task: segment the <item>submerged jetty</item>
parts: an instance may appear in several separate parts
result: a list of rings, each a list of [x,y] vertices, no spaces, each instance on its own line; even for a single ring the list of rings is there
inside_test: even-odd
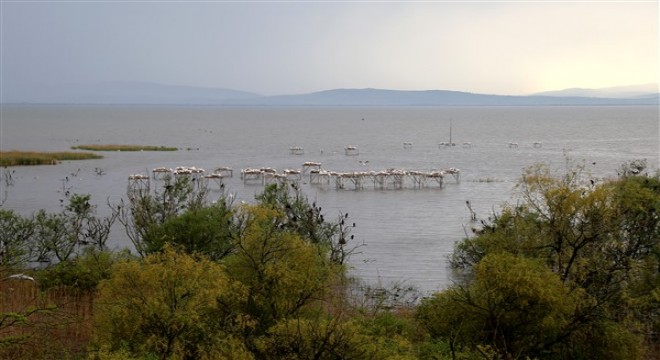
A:
[[[458,183],[460,179],[460,170],[456,168],[451,168],[427,171],[419,171],[390,168],[379,171],[357,171],[341,172],[322,169],[321,163],[311,162],[305,162],[300,170],[285,169],[281,174],[275,168],[245,168],[241,170],[241,178],[244,184],[257,184],[261,185],[303,180],[306,174],[311,185],[328,185],[333,184],[336,189],[340,190],[345,189],[360,190],[370,187],[374,189],[397,189],[410,188],[419,189],[431,186],[442,187],[446,176],[452,176]]]
[[[361,190],[369,188],[377,190],[396,189],[419,189],[432,187],[442,188],[447,177],[453,178],[455,182],[460,182],[460,170],[454,167],[425,171],[390,168],[378,171],[351,171],[345,172],[322,169],[322,163],[309,161],[302,164],[301,169],[285,169],[281,172],[272,167],[244,168],[240,170],[240,178],[244,185],[264,185],[282,183],[297,183],[308,180],[304,182],[314,186],[331,186],[338,190]],[[208,188],[212,183],[220,188],[224,187],[223,180],[228,177],[233,177],[233,170],[229,167],[219,167],[209,174],[202,168],[180,166],[173,169],[161,167],[152,169],[152,177],[140,174],[129,175],[128,193],[137,193],[149,190],[150,180],[159,181],[184,176],[190,178],[199,187]]]
[[[153,169],[151,177],[143,174],[132,174],[128,176],[128,184],[127,191],[129,195],[134,196],[150,192],[151,181],[167,181],[179,177],[185,177],[191,180],[197,187],[205,189],[209,187],[211,183],[216,184],[218,188],[224,188],[223,180],[228,177],[233,177],[233,169],[230,167],[218,167],[211,173],[206,173],[205,169],[193,166],[189,167],[185,166],[179,166],[175,168],[158,167]]]
[[[333,185],[338,190],[346,189],[359,190],[370,188],[382,190],[387,189],[400,189],[407,188],[420,189],[434,186],[441,188],[447,176],[451,176],[456,182],[460,182],[460,170],[456,168],[450,168],[427,171],[410,170],[390,168],[378,171],[356,171],[342,172],[322,169],[321,164],[313,162],[305,162],[300,170],[285,169],[281,174],[272,168],[246,168],[241,170],[241,178],[244,184],[268,184],[295,181],[301,181],[306,175],[310,185]]]
[[[432,186],[442,188],[444,184],[444,180],[447,175],[452,176],[457,183],[460,179],[460,170],[456,168],[452,168],[427,171],[421,171],[390,168],[389,169],[378,171],[362,171],[342,172],[330,171],[319,169],[310,170],[309,179],[310,184],[325,185],[333,184],[336,189],[344,189],[361,190],[370,187],[377,190],[410,188],[417,189],[426,188]]]

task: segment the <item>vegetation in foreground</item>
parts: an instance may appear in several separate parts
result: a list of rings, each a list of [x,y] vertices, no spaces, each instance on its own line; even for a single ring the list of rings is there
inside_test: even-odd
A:
[[[100,155],[92,153],[78,152],[39,152],[17,151],[0,151],[0,166],[14,166],[37,165],[56,165],[59,161],[76,160],[100,159],[104,157]]]
[[[408,296],[410,289],[396,287],[375,289],[360,285],[346,275],[346,259],[360,247],[353,242],[346,213],[329,220],[294,187],[268,186],[252,205],[234,205],[227,196],[210,203],[205,193],[184,180],[173,182],[154,194],[135,192],[128,203],[114,204],[111,218],[97,218],[87,196],[73,195],[62,213],[50,214],[40,211],[28,218],[0,209],[0,267],[2,271],[0,307],[0,358],[165,359],[658,359],[660,314],[660,175],[643,174],[644,162],[632,162],[622,167],[619,179],[595,182],[575,166],[562,175],[552,175],[547,167],[538,166],[525,170],[519,185],[521,200],[473,228],[474,235],[457,243],[451,262],[460,282],[418,303]],[[110,252],[105,245],[108,230],[116,220],[122,224],[138,253]],[[27,267],[36,262],[44,264],[39,271]]]
[[[176,151],[179,150],[175,147],[158,146],[144,145],[132,145],[110,144],[87,144],[83,145],[73,146],[72,149],[77,150],[102,151]]]

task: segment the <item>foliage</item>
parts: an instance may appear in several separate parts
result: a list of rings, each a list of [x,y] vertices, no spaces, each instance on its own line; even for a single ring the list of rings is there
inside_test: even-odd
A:
[[[149,188],[129,190],[130,203],[113,206],[113,212],[109,218],[97,218],[88,195],[67,195],[68,203],[60,213],[37,212],[31,217],[23,217],[6,210],[1,213],[2,245],[11,256],[2,258],[18,269],[36,261],[49,265],[33,274],[43,291],[67,287],[98,295],[94,302],[96,349],[90,353],[90,358],[232,358],[265,358],[272,350],[293,357],[312,353],[328,358],[338,354],[358,358],[383,358],[373,354],[399,354],[387,337],[378,335],[389,350],[381,353],[374,347],[371,333],[364,323],[352,322],[341,315],[345,309],[343,284],[346,278],[343,264],[351,252],[343,248],[349,239],[348,215],[339,213],[337,223],[325,221],[320,207],[310,203],[298,191],[290,193],[286,187],[266,187],[258,205],[235,207],[224,196],[217,202],[208,204],[206,190],[187,177],[165,178],[163,189],[152,194]],[[126,253],[108,252],[104,242],[115,219],[121,220],[142,257],[140,261]],[[303,347],[282,350],[278,338]],[[293,324],[306,331],[302,333],[291,332]],[[410,344],[397,337],[397,343]]]
[[[559,277],[548,268],[536,261],[506,253],[495,253],[485,256],[476,266],[474,279],[468,287],[455,286],[425,301],[419,308],[418,317],[420,321],[429,331],[432,336],[447,338],[453,348],[460,344],[475,347],[481,344],[488,344],[499,356],[516,358],[522,356],[539,357],[550,350],[554,344],[574,330],[574,314],[580,311],[586,300],[583,292],[565,287]]]
[[[379,282],[371,284],[357,278],[350,278],[345,281],[344,285],[346,288],[345,301],[352,307],[367,316],[377,316],[380,314],[387,314],[393,311],[404,311],[414,308],[421,298],[421,295],[416,287],[404,284],[406,282],[396,282],[385,284]]]
[[[127,351],[133,356],[142,356],[150,354],[158,358],[193,359],[210,358],[224,340],[221,333],[215,332],[209,317],[218,307],[217,298],[227,291],[228,280],[224,273],[223,266],[203,258],[194,258],[189,255],[178,253],[166,247],[163,252],[149,255],[141,261],[129,261],[118,263],[115,267],[111,278],[102,282],[99,287],[99,295],[95,302],[95,325],[99,345],[108,347],[112,351]]]
[[[660,283],[660,216],[660,176],[640,175],[645,164],[634,162],[624,166],[623,177],[602,182],[589,179],[580,167],[570,168],[564,175],[554,176],[547,167],[540,165],[526,169],[519,187],[522,201],[514,207],[509,206],[479,229],[475,229],[475,237],[466,239],[456,245],[451,264],[466,274],[462,293],[453,288],[437,297],[451,313],[464,313],[469,310],[476,314],[476,309],[463,309],[464,304],[476,301],[475,290],[484,283],[479,274],[481,264],[493,256],[508,254],[540,264],[557,276],[563,288],[571,295],[583,293],[583,297],[571,299],[575,308],[565,314],[567,324],[554,343],[540,348],[543,352],[534,349],[516,347],[517,338],[529,344],[525,336],[515,335],[516,339],[508,339],[506,350],[495,337],[466,340],[465,333],[442,334],[459,343],[470,347],[487,346],[489,352],[509,354],[520,349],[522,355],[545,357],[552,354],[574,358],[639,358],[643,348],[639,340],[645,336],[647,345],[657,343],[658,316],[658,302],[653,297]],[[464,319],[447,317],[443,321],[450,323],[464,325]],[[513,304],[524,295],[519,288],[514,297],[508,300]],[[522,279],[509,279],[517,287],[524,289]],[[540,333],[542,319],[532,319],[537,323],[536,334]],[[500,296],[506,293],[505,288],[495,288]],[[627,350],[616,352],[612,344]],[[468,333],[473,334],[475,330],[468,327]],[[547,299],[547,294],[536,300]],[[490,275],[495,282],[497,276]]]
[[[252,331],[255,335],[263,334],[280,319],[297,316],[313,305],[317,305],[328,296],[337,276],[342,274],[343,268],[330,262],[323,248],[316,244],[307,242],[295,233],[281,230],[278,225],[284,217],[279,211],[260,206],[245,206],[240,210],[244,229],[242,235],[235,244],[235,253],[224,262],[230,279],[242,283],[247,292],[247,296],[232,305],[248,316],[254,323]]]
[[[0,210],[0,242],[3,254],[0,270],[2,274],[0,308],[0,340],[5,346],[0,354],[4,358],[60,358],[62,354],[81,351],[73,348],[88,339],[88,328],[82,336],[77,336],[86,325],[89,302],[84,300],[102,278],[109,276],[109,262],[120,254],[110,254],[105,245],[114,217],[100,218],[95,215],[93,206],[89,204],[90,196],[70,195],[68,205],[59,213],[48,213],[42,210],[28,217],[18,215],[10,211]],[[32,268],[37,262],[48,266],[38,270]],[[44,339],[49,339],[48,346],[43,346]]]
[[[75,288],[90,292],[94,292],[101,281],[110,278],[112,272],[112,268],[115,263],[128,260],[132,257],[128,251],[116,252],[91,248],[85,248],[82,253],[73,259],[55,264],[40,270],[34,271],[34,277],[39,284],[42,290],[63,286]]]
[[[409,318],[399,313],[387,312],[373,317],[342,313],[328,313],[312,316],[289,318],[280,320],[268,330],[267,334],[259,337],[255,342],[257,348],[255,352],[258,358],[269,359],[395,359],[403,360],[417,358],[413,343],[410,339],[413,329],[413,325]]]
[[[375,355],[378,359],[384,358],[391,359],[411,359],[418,358],[415,341],[419,341],[419,331],[411,316],[412,312],[408,309],[402,309],[393,311],[383,311],[376,314],[368,314],[365,316],[359,317],[357,321],[360,326],[362,337],[366,336],[371,344],[370,352]]]
[[[100,218],[95,215],[95,207],[89,203],[91,196],[74,194],[69,197],[69,203],[61,213],[47,213],[41,209],[33,217],[34,236],[33,261],[40,262],[49,262],[54,260],[58,262],[67,261],[88,247],[99,250],[107,250],[106,243],[112,226],[117,218],[115,214],[105,218]]]
[[[44,309],[38,308],[31,308],[22,311],[14,312],[4,312],[0,313],[0,350],[3,350],[24,342],[30,338],[31,334],[22,332],[17,329],[28,328],[35,325],[30,321],[30,317],[37,313],[44,311]]]
[[[310,205],[309,201],[295,184],[291,184],[290,188],[285,184],[274,184],[265,187],[264,191],[256,197],[260,204],[280,211],[285,217],[280,224],[282,228],[296,232],[303,238],[313,243],[322,245],[330,250],[330,257],[332,261],[343,265],[348,259],[362,245],[347,245],[355,237],[349,231],[357,225],[350,222],[348,213],[339,213],[337,223],[326,220],[321,208],[313,201]]]
[[[32,221],[17,214],[10,210],[0,209],[0,269],[10,270],[22,267],[30,260],[31,248],[31,239],[34,233]]]
[[[69,197],[69,203],[61,213],[48,213],[41,209],[30,217],[25,217],[17,214],[10,210],[0,209],[0,266],[7,268],[25,267],[32,263],[62,262],[73,258],[86,249],[107,250],[106,243],[116,216],[102,218],[95,216],[95,209],[89,202],[91,196],[74,194]]]
[[[257,343],[260,359],[381,359],[372,344],[371,338],[360,333],[360,327],[350,321],[346,322],[339,319],[305,319],[296,318],[281,321],[269,330],[269,336],[260,338]]]
[[[150,264],[150,259],[172,253],[173,249],[198,256],[205,261],[217,262],[223,269],[220,274],[207,273],[205,281],[212,281],[211,277],[219,276],[223,284],[215,295],[216,305],[199,314],[198,308],[190,310],[203,325],[207,335],[215,340],[200,337],[186,340],[191,347],[203,339],[210,344],[202,350],[186,350],[182,353],[221,358],[225,355],[264,358],[277,348],[279,335],[294,336],[287,330],[291,324],[298,324],[311,332],[304,338],[290,338],[294,343],[307,344],[320,354],[330,354],[341,347],[343,352],[360,351],[357,343],[346,342],[347,336],[340,336],[336,331],[354,331],[355,325],[347,325],[343,319],[326,313],[326,307],[342,306],[334,300],[341,293],[336,290],[345,277],[342,262],[349,254],[344,252],[340,261],[332,257],[336,252],[331,243],[342,237],[336,233],[343,228],[343,224],[325,223],[318,207],[313,209],[299,193],[290,196],[286,187],[268,187],[258,198],[260,205],[233,207],[223,198],[214,204],[208,205],[201,196],[190,196],[195,192],[194,183],[174,182],[160,194],[143,194],[131,203],[131,217],[121,218],[136,236],[145,263]],[[145,340],[147,336],[166,337],[153,327],[131,328],[142,321],[106,320],[100,322],[98,330],[107,332],[108,323],[127,324],[115,333],[141,333]],[[132,354],[156,354],[175,357],[179,356],[152,347],[147,350],[134,348],[123,339],[118,342],[99,341],[111,355],[119,351],[127,351]],[[102,290],[102,298],[113,298],[110,294],[123,288],[118,286]],[[125,270],[127,274],[133,272],[149,273],[143,265],[140,269],[133,268]],[[133,281],[131,287],[138,289],[146,287],[143,282]],[[139,294],[130,293],[117,296],[121,298],[139,298]],[[104,310],[109,318],[128,316],[117,311],[114,315]],[[290,352],[288,356],[300,355],[301,348]],[[151,307],[168,299],[154,299]],[[311,217],[298,216],[303,212],[309,213]],[[186,272],[181,265],[175,271]],[[327,342],[331,336],[334,342]]]
[[[642,175],[644,171],[648,168],[648,163],[646,159],[637,159],[625,163],[619,168],[618,175],[621,177],[626,178],[632,176]]]
[[[166,243],[178,247],[183,251],[190,254],[196,253],[203,254],[216,262],[233,252],[233,239],[237,230],[232,222],[233,212],[224,201],[222,201],[205,207],[187,210],[181,215],[169,218],[161,225],[153,224],[149,227],[144,235],[143,241],[146,246],[145,253],[151,253],[162,250]]]
[[[129,188],[129,201],[114,207],[110,218],[97,218],[89,196],[74,194],[60,213],[37,212],[30,218],[0,209],[0,270],[15,271],[35,261],[53,261],[47,268],[33,273],[42,290],[66,285],[92,294],[99,289],[94,304],[96,342],[89,358],[190,359],[337,359],[467,359],[488,358],[587,359],[592,358],[637,359],[649,356],[648,346],[657,348],[660,325],[660,175],[648,176],[643,162],[632,162],[622,167],[620,178],[605,181],[590,179],[579,166],[557,176],[541,165],[526,169],[519,184],[520,201],[473,229],[475,235],[458,243],[450,262],[463,276],[457,284],[417,304],[418,296],[414,289],[397,283],[391,287],[370,286],[353,282],[346,276],[346,260],[361,245],[354,245],[348,214],[340,213],[330,221],[315,202],[310,203],[296,185],[269,185],[256,197],[257,205],[233,206],[224,193],[216,203],[209,203],[206,189],[192,177],[166,176],[162,188]],[[114,219],[121,221],[141,258],[107,251],[105,243]],[[12,322],[6,329],[34,327],[23,307],[22,312],[4,311],[0,320]]]
[[[124,226],[126,233],[139,255],[144,256],[148,254],[150,250],[158,249],[162,240],[155,238],[145,238],[149,231],[164,224],[169,220],[178,216],[184,211],[195,211],[203,208],[207,203],[207,190],[199,185],[195,179],[184,176],[167,176],[164,180],[162,187],[155,189],[153,195],[149,188],[129,191],[129,203],[122,202],[113,208],[119,222]],[[226,198],[222,196],[220,201],[224,202]],[[157,243],[152,245],[149,241],[156,241]]]

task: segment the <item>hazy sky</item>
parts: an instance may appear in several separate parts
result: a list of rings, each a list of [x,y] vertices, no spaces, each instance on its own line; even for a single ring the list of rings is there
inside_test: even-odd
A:
[[[658,82],[659,63],[658,2],[526,1],[436,2],[430,1],[364,2],[216,2],[46,1],[34,2],[1,0],[2,88],[5,93],[43,84],[80,83],[111,81],[142,81],[170,84],[230,88],[269,95],[302,93],[335,88],[381,88],[411,90],[443,89],[495,94],[523,94],[574,87],[593,88]]]

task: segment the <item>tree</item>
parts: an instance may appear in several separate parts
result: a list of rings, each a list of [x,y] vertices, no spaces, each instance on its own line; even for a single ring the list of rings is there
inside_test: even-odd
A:
[[[0,273],[22,267],[30,261],[33,244],[32,239],[34,232],[34,226],[32,221],[17,214],[10,210],[0,209]]]
[[[69,197],[69,203],[61,213],[48,213],[43,210],[37,211],[33,218],[34,234],[33,257],[32,261],[41,262],[61,262],[69,260],[78,255],[85,249],[90,248],[100,251],[107,250],[106,242],[109,236],[111,228],[117,218],[116,214],[101,219],[95,215],[95,207],[89,203],[91,196],[74,194]]]
[[[217,299],[230,289],[229,281],[221,265],[204,258],[195,258],[190,255],[178,253],[167,246],[163,252],[149,255],[141,261],[129,261],[118,263],[115,267],[111,278],[102,282],[99,287],[99,295],[95,302],[95,328],[99,346],[114,351],[127,351],[133,356],[144,356],[149,354],[162,359],[190,359],[219,358],[224,347],[234,348],[231,338],[224,336],[222,331],[215,327],[216,322],[212,320],[219,306]]]
[[[162,224],[152,224],[145,232],[143,239],[145,245],[144,252],[149,253],[161,251],[166,244],[179,247],[183,251],[190,254],[202,254],[214,261],[220,260],[234,251],[233,241],[238,231],[233,222],[233,212],[223,200],[209,206],[187,210],[183,214],[169,218]]]
[[[232,242],[233,252],[214,261],[194,250],[195,255],[186,254],[190,249],[165,243],[159,251],[146,255],[143,260],[122,262],[115,266],[111,279],[101,282],[96,311],[96,329],[99,339],[98,344],[103,353],[127,352],[133,356],[148,354],[161,358],[220,358],[224,356],[266,358],[274,355],[273,351],[303,358],[309,354],[352,354],[367,353],[362,346],[370,342],[341,316],[332,315],[326,311],[334,305],[333,298],[341,294],[336,287],[344,276],[344,267],[330,260],[328,248],[303,238],[295,231],[281,225],[287,218],[282,212],[264,205],[246,205],[236,209],[233,217],[238,229]],[[182,220],[183,240],[196,227],[191,224],[216,222],[206,219],[192,219],[206,213],[202,209],[188,212],[167,221],[163,228]],[[280,339],[302,346],[294,350],[281,348]],[[305,332],[292,331],[294,325]],[[174,249],[185,251],[178,254]]]
[[[573,357],[636,357],[641,353],[640,338],[646,336],[647,345],[657,344],[657,327],[658,302],[654,300],[659,283],[660,201],[660,177],[640,174],[639,166],[634,166],[634,171],[624,171],[625,176],[608,181],[595,181],[584,174],[581,167],[569,168],[564,175],[554,176],[546,166],[538,165],[525,170],[519,186],[521,199],[516,206],[509,206],[479,229],[475,229],[475,237],[466,239],[457,244],[452,259],[453,266],[465,272],[465,285],[468,289],[477,280],[475,270],[489,255],[505,253],[527,258],[541,263],[558,276],[564,286],[572,292],[584,292],[585,298],[573,313],[571,322],[576,325],[552,348],[553,353]],[[614,336],[618,342],[618,348],[626,348],[625,352],[613,352]]]
[[[329,295],[335,282],[343,272],[343,267],[333,263],[329,260],[326,249],[317,244],[307,242],[294,232],[281,230],[280,224],[284,219],[284,215],[276,210],[261,206],[245,206],[239,210],[244,228],[241,237],[236,240],[235,253],[224,261],[230,280],[242,283],[248,294],[238,301],[227,299],[233,304],[226,307],[236,307],[255,323],[252,332],[255,336],[262,335],[279,320],[298,316],[315,305],[319,306]]]
[[[81,247],[91,247],[97,250],[102,251],[107,250],[106,243],[110,233],[110,229],[119,215],[113,212],[109,217],[100,218],[95,215],[95,210],[96,206],[92,206],[89,202],[91,199],[91,195],[87,195],[73,194],[69,199],[69,203],[65,208],[64,214],[70,224],[72,230],[76,237],[76,243]]]
[[[325,318],[307,319],[303,318],[283,319],[269,329],[269,336],[262,337],[257,340],[259,359],[383,359],[379,354],[378,349],[373,346],[373,338],[362,333],[362,328],[353,322],[338,318]]]
[[[361,245],[348,245],[354,236],[350,234],[351,229],[357,225],[350,222],[348,213],[339,213],[336,222],[326,219],[321,207],[314,202],[310,203],[308,199],[294,183],[290,187],[285,184],[274,184],[266,186],[263,192],[256,197],[258,204],[277,210],[283,214],[284,218],[280,224],[281,228],[293,231],[311,243],[318,244],[329,249],[330,260],[339,264],[344,264],[348,259]]]
[[[552,351],[554,345],[572,333],[579,324],[575,322],[575,314],[579,312],[587,300],[583,291],[573,290],[565,286],[558,275],[539,262],[507,253],[494,253],[486,255],[476,266],[474,280],[467,286],[455,286],[424,301],[418,310],[417,317],[434,338],[448,338],[454,355],[462,347],[477,349],[486,346],[496,353],[496,358],[541,357]]]
[[[112,268],[115,263],[134,259],[128,250],[120,251],[100,250],[93,248],[86,248],[74,258],[54,264],[34,272],[34,276],[42,291],[52,288],[66,286],[72,289],[82,290],[91,293],[95,293],[98,285],[101,281],[109,278],[112,274]]]
[[[58,262],[66,261],[78,255],[86,249],[91,248],[100,251],[107,250],[106,242],[113,224],[116,219],[115,215],[105,218],[100,218],[95,215],[95,207],[89,204],[90,196],[74,194],[69,197],[69,204],[60,213],[49,213],[44,210],[39,210],[30,217],[25,217],[8,210],[0,209],[0,267],[17,267],[26,266],[32,262],[48,263],[53,261]]]
[[[61,212],[51,213],[41,210],[30,216],[22,216],[6,210],[0,210],[0,285],[2,289],[0,299],[1,310],[0,315],[0,358],[32,357],[61,357],[63,353],[75,352],[80,349],[62,348],[82,340],[74,336],[61,337],[65,327],[71,333],[78,333],[76,327],[83,327],[85,310],[90,303],[86,302],[87,295],[93,292],[98,281],[108,276],[108,269],[115,256],[107,251],[105,243],[115,218],[100,218],[95,215],[93,206],[89,205],[90,195],[75,195],[68,196],[69,203]],[[41,263],[42,267],[35,268],[34,263]],[[44,339],[53,340],[44,345]],[[57,287],[57,291],[51,291],[53,287]],[[75,305],[76,311],[70,312]]]
[[[153,247],[145,239],[146,234],[154,227],[162,225],[169,220],[176,217],[186,210],[194,211],[202,208],[207,205],[207,199],[208,189],[198,186],[198,181],[185,176],[167,176],[162,185],[162,189],[156,189],[152,195],[149,188],[129,191],[129,200],[127,204],[123,202],[113,207],[113,212],[117,217],[119,222],[123,225],[127,235],[133,244],[139,256],[146,256]],[[225,197],[221,196],[221,201],[225,201]]]

